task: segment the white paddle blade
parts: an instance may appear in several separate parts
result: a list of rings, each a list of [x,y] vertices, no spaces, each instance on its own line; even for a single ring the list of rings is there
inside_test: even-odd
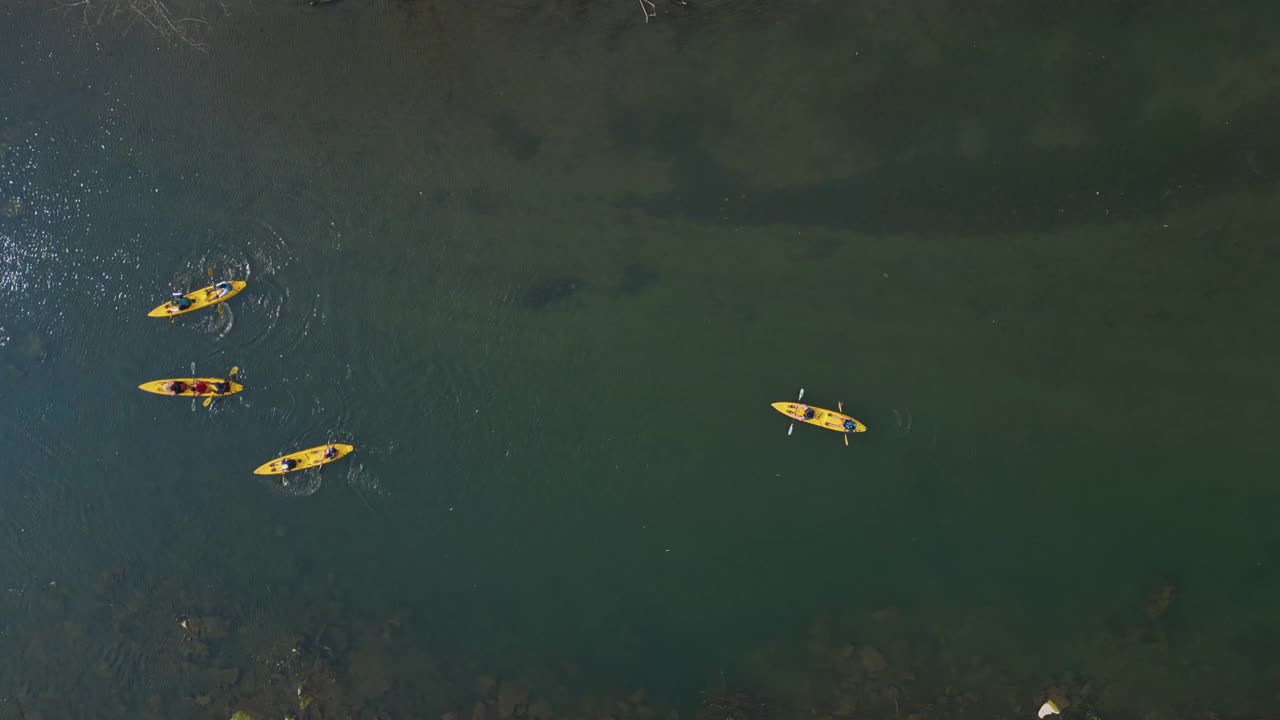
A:
[[[799,392],[798,399],[798,401],[803,399],[804,391],[805,393],[804,388],[801,388]]]
[[[788,436],[792,435],[792,431],[794,430],[794,423],[789,424],[788,432]]]

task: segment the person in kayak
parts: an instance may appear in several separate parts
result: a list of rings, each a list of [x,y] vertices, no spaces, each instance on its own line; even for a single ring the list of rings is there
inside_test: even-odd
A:
[[[214,393],[220,395],[228,393],[232,387],[229,379],[220,381],[214,384]]]
[[[805,420],[812,420],[816,415],[816,411],[812,408],[804,405],[803,418]]]
[[[843,421],[843,428],[846,433],[855,431],[857,427],[855,421],[847,419]]]
[[[191,306],[192,300],[186,297],[183,293],[177,291],[171,292],[172,298],[170,305],[170,312],[176,312],[184,310]]]
[[[334,446],[330,446],[325,450],[324,457],[325,460],[331,460],[335,459],[338,455],[338,449]]]
[[[196,395],[205,395],[210,389],[210,385],[202,380],[195,380],[193,388]]]
[[[186,391],[187,387],[184,382],[175,380],[168,383],[163,388],[172,395],[176,396]]]
[[[213,296],[214,299],[221,298],[230,292],[233,288],[232,284],[227,281],[220,281],[214,284],[213,289],[214,289]]]
[[[287,472],[291,471],[298,466],[298,461],[287,457],[281,460],[281,467],[282,471]]]

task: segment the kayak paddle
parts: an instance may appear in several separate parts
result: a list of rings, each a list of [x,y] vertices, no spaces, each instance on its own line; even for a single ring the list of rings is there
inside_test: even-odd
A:
[[[227,373],[226,381],[230,383],[236,375],[238,371],[238,366],[233,366]],[[212,394],[206,398],[203,404],[203,407],[209,407],[214,399],[214,395]]]
[[[849,446],[849,441],[848,436],[849,434],[847,430],[844,434],[844,442],[845,446]],[[838,404],[838,411],[843,414],[843,405],[842,401],[838,401],[837,406]]]
[[[788,436],[790,436],[794,429],[794,419],[790,425],[788,429]],[[805,389],[801,388],[798,397],[797,401],[802,400],[804,394],[804,390]]]
[[[176,292],[176,281],[171,280],[171,302],[173,302],[173,298],[172,293]],[[168,317],[168,325],[171,329],[173,325],[173,314],[171,313]]]
[[[207,270],[208,277],[212,282],[214,279],[214,274],[213,270],[210,266]],[[223,316],[224,312],[221,302],[217,306],[217,313],[220,317]],[[212,292],[217,292],[216,286]]]

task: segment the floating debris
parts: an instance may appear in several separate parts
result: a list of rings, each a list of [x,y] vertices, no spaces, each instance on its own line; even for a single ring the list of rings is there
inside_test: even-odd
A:
[[[1059,706],[1051,699],[1049,699],[1041,706],[1038,712],[1038,718],[1044,718],[1051,715],[1058,715],[1061,711]]]

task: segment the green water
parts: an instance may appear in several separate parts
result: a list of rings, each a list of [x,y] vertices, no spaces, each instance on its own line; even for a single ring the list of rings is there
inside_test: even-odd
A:
[[[344,699],[320,698],[324,717],[430,717],[477,700],[476,676],[525,677],[568,718],[578,698],[650,690],[655,707],[691,710],[701,690],[734,678],[792,717],[823,684],[822,646],[869,642],[885,652],[906,713],[961,717],[935,699],[957,685],[1026,718],[1066,672],[1093,685],[1086,702],[1109,718],[1196,708],[1245,717],[1272,699],[1280,638],[1275,409],[1280,256],[1274,236],[1280,93],[1270,7],[1031,10],[1002,4],[666,3],[650,23],[628,3],[343,1],[330,7],[239,5],[211,15],[203,53],[107,25],[88,36],[37,3],[0,10],[0,376],[2,717],[224,717],[241,704],[272,709],[324,658]],[[176,284],[199,287],[208,267],[251,284],[220,316],[206,311],[167,324],[143,316]],[[202,376],[240,365],[247,392],[206,409],[133,390],[142,381],[188,374],[193,361]],[[357,444],[357,455],[283,488],[249,474],[266,459],[333,438]],[[845,448],[837,434],[789,424],[767,406],[803,389],[809,403],[844,407],[871,428]],[[202,655],[177,622],[190,615],[226,621]],[[1150,609],[1162,587],[1175,589],[1167,608]],[[229,684],[207,674],[231,666],[241,675]]]

